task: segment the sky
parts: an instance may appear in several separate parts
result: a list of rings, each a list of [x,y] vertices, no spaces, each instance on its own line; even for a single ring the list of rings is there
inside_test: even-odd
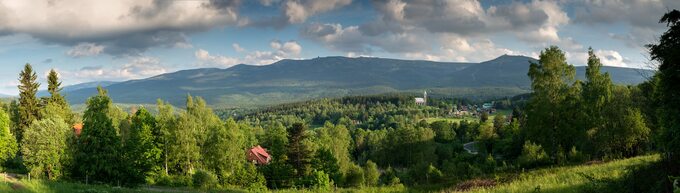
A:
[[[664,12],[680,8],[680,0],[558,0],[550,1],[528,0],[328,0],[117,0],[103,1],[81,0],[0,0],[0,94],[17,95],[18,74],[26,63],[30,63],[38,73],[41,88],[46,89],[45,78],[49,69],[55,69],[60,75],[65,85],[96,81],[120,81],[144,78],[179,70],[210,67],[227,68],[238,64],[267,65],[282,59],[306,59],[325,56],[376,57],[456,62],[480,62],[490,60],[504,54],[537,57],[542,49],[555,44],[565,52],[570,64],[585,65],[588,47],[592,47],[605,65],[638,68],[650,68],[650,63],[644,45],[654,43],[667,26],[657,23]]]

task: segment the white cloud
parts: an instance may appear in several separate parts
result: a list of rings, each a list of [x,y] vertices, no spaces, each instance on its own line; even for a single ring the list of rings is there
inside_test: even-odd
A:
[[[406,58],[434,60],[470,61],[477,62],[492,59],[503,54],[521,54],[523,53],[496,45],[488,36],[499,34],[507,34],[524,42],[530,47],[539,49],[551,45],[558,45],[570,51],[584,47],[570,37],[560,37],[559,32],[560,28],[568,24],[570,19],[561,6],[560,1],[545,1],[535,0],[527,2],[514,2],[506,4],[493,5],[486,8],[477,0],[458,0],[436,1],[406,0],[386,0],[373,2],[378,14],[374,20],[357,26],[344,26],[332,23],[312,23],[299,30],[302,36],[317,42],[331,49],[355,55],[383,52],[403,54]]]
[[[653,43],[657,36],[665,30],[665,25],[658,22],[662,15],[671,9],[680,7],[680,1],[676,0],[618,0],[614,1],[598,0],[577,0],[568,2],[574,8],[574,23],[579,24],[586,24],[592,28],[604,28],[608,31],[611,38],[621,41],[629,47],[644,50],[644,44]],[[624,24],[623,31],[611,31],[607,29],[613,25]]]
[[[331,49],[344,52],[353,52],[359,54],[370,54],[376,51],[384,51],[392,53],[404,53],[430,50],[432,46],[431,42],[433,36],[423,34],[423,29],[415,29],[410,33],[394,33],[384,34],[377,36],[373,36],[362,33],[359,26],[352,26],[344,27],[340,24],[328,24],[312,23],[301,30],[301,35],[306,38],[316,41]]]
[[[496,45],[489,39],[478,39],[470,41],[459,37],[453,36],[450,36],[442,38],[443,46],[440,48],[442,52],[441,57],[451,61],[466,62],[478,62],[490,60],[495,58],[504,54],[515,55],[520,53],[504,48],[500,48]]]
[[[243,48],[239,45],[240,44],[235,43],[234,44],[233,42],[232,47],[236,52],[242,52],[247,51]]]
[[[293,58],[297,58],[302,51],[302,47],[295,41],[282,42],[277,40],[274,40],[270,42],[271,51],[260,51],[258,50],[248,53],[242,58],[230,57],[210,54],[207,50],[200,49],[195,52],[195,56],[198,61],[200,66],[208,66],[223,67],[227,68],[238,64],[267,65],[283,59]]]
[[[239,64],[240,61],[238,59],[229,57],[211,55],[208,51],[201,49],[200,49],[195,52],[195,57],[199,60],[207,64],[208,65],[214,65],[224,67],[230,67]]]
[[[600,59],[602,64],[605,66],[626,67],[628,67],[628,65],[625,61],[625,59],[619,52],[611,50],[598,50],[594,52]]]
[[[68,56],[75,57],[94,56],[99,54],[104,50],[104,46],[93,44],[95,43],[81,43],[68,50],[66,53]]]
[[[285,16],[286,16],[289,23],[301,23],[307,20],[307,18],[313,15],[323,12],[329,11],[350,4],[353,0],[290,0],[285,2],[283,7]]]
[[[69,46],[75,46],[82,43],[90,43],[106,46],[103,52],[115,55],[137,55],[151,47],[160,46],[172,47],[189,45],[185,34],[206,30],[215,27],[237,24],[238,18],[238,1],[176,1],[154,0],[126,0],[104,1],[76,0],[51,1],[35,0],[25,0],[23,1],[0,1],[0,34],[27,34],[43,42]]]
[[[124,80],[145,78],[169,72],[169,70],[166,66],[162,65],[158,58],[145,56],[136,57],[127,62],[122,64],[103,67],[104,66],[87,66],[75,71],[54,69],[61,75],[63,74],[65,79],[86,80]]]

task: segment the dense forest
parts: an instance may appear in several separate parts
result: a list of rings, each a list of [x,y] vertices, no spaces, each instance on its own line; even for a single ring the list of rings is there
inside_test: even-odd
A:
[[[469,179],[494,177],[501,174],[516,173],[536,168],[611,160],[656,153],[662,154],[662,162],[639,168],[632,168],[623,180],[590,187],[582,192],[672,192],[674,176],[680,175],[680,100],[678,96],[680,79],[680,12],[675,10],[668,13],[660,20],[671,28],[662,35],[658,44],[648,46],[652,59],[659,64],[657,73],[646,82],[638,85],[626,86],[614,84],[607,73],[601,73],[601,61],[590,48],[585,81],[575,80],[575,68],[566,62],[565,53],[554,45],[540,52],[539,61],[531,63],[528,74],[533,92],[529,95],[493,100],[496,112],[478,111],[470,115],[473,119],[460,119],[452,113],[466,107],[489,102],[447,98],[433,98],[424,105],[415,104],[412,96],[399,94],[326,99],[282,105],[236,114],[226,111],[214,111],[201,97],[187,96],[185,108],[176,108],[159,99],[154,114],[142,106],[129,113],[115,105],[104,88],[88,99],[84,113],[74,113],[60,92],[62,87],[57,71],[52,70],[47,77],[49,97],[35,97],[39,86],[35,70],[27,63],[19,76],[20,99],[3,105],[0,114],[0,161],[5,171],[23,174],[35,178],[132,187],[147,184],[167,186],[188,186],[205,189],[235,188],[257,191],[272,189],[300,188],[325,191],[346,187],[403,186],[414,187],[450,186]],[[246,151],[257,146],[265,147],[272,160],[265,164],[249,161]],[[475,152],[467,148],[471,143]]]

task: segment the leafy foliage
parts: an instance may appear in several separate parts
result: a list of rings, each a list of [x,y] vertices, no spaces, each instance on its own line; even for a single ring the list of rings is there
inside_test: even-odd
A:
[[[661,146],[671,164],[670,168],[674,174],[680,174],[680,144],[680,118],[676,115],[680,114],[680,86],[678,83],[680,80],[680,11],[676,10],[672,10],[664,15],[659,22],[666,23],[669,28],[660,38],[658,44],[648,45],[651,58],[659,63],[657,76],[658,80],[656,88],[658,98],[660,104],[658,114],[660,125],[662,129],[661,134]]]
[[[145,181],[145,177],[150,176],[154,172],[160,170],[159,165],[162,152],[158,145],[157,139],[160,135],[155,119],[146,109],[142,107],[135,114],[132,118],[132,124],[130,130],[129,138],[125,142],[125,157],[126,161],[130,167],[129,172],[129,178],[126,180],[136,183],[142,183]]]
[[[16,139],[13,135],[10,130],[10,120],[7,114],[4,110],[0,110],[0,164],[2,164],[9,159],[13,158],[18,150]]]
[[[68,126],[61,118],[58,117],[54,118],[49,118],[36,121],[25,131],[21,147],[21,151],[23,156],[23,162],[26,166],[33,177],[45,177],[48,179],[57,179],[61,177],[64,169],[62,164],[63,156],[67,156],[66,152],[67,144],[67,135],[71,134]]]

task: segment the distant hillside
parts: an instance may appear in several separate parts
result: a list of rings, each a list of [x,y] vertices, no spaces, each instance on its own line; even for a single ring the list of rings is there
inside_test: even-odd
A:
[[[66,93],[77,90],[91,88],[95,88],[99,86],[105,87],[119,82],[109,81],[97,81],[95,82],[89,82],[71,85],[65,86],[63,87],[62,92]],[[45,96],[49,96],[49,92],[46,90],[42,90],[35,94],[39,97]]]
[[[273,64],[264,66],[240,65],[225,69],[210,68],[185,70],[160,75],[146,79],[126,81],[105,86],[116,103],[154,103],[157,98],[161,98],[179,106],[183,105],[186,94],[202,96],[211,104],[223,107],[237,107],[270,105],[326,97],[373,94],[393,92],[421,92],[426,89],[436,94],[471,97],[487,97],[510,96],[528,92],[530,84],[527,74],[530,61],[536,61],[530,57],[505,55],[495,59],[480,63],[459,63],[369,58],[328,57],[303,60],[282,60]],[[644,81],[644,76],[640,76],[639,69],[606,67],[602,70],[610,72],[615,83],[636,84]],[[76,89],[64,92],[71,103],[82,103],[97,92],[94,87]],[[578,75],[582,77],[585,67],[577,67]]]

